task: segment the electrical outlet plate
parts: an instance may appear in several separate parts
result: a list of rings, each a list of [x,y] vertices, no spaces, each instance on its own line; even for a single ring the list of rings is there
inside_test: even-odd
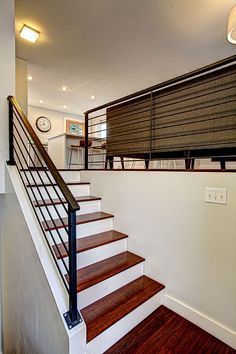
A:
[[[227,204],[227,189],[225,188],[218,188],[206,187],[205,190],[205,201],[209,203],[223,204]]]

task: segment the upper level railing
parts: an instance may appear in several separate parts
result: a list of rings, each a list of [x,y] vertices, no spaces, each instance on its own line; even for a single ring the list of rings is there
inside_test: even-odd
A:
[[[36,216],[63,282],[68,292],[69,298],[69,311],[64,316],[70,329],[81,321],[77,308],[77,281],[76,272],[77,268],[76,259],[76,211],[80,209],[79,205],[51,159],[15,98],[9,95],[9,159],[8,164],[16,166]],[[58,198],[62,206],[62,211],[57,207],[53,201],[53,195]],[[58,229],[55,218],[59,220],[61,227],[62,228]],[[68,262],[65,261],[62,253],[68,255]],[[63,250],[58,246],[59,241],[62,244]],[[68,274],[68,283],[65,278],[65,274]],[[59,263],[58,259],[62,260]]]
[[[123,169],[139,167],[141,163],[144,168],[148,168],[150,161],[169,159],[173,160],[184,159],[186,168],[194,168],[194,158],[236,157],[236,55],[230,57],[212,64],[145,89],[91,109],[85,112],[85,169],[103,169],[109,166],[113,168],[114,161]]]

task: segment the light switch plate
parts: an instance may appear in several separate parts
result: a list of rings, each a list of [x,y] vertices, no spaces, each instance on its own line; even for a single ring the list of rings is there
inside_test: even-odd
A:
[[[227,204],[227,189],[225,188],[218,188],[206,187],[205,190],[205,201],[209,203],[223,204]]]

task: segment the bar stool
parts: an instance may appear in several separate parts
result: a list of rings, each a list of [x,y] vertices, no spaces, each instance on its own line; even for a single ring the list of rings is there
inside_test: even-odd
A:
[[[71,169],[71,166],[74,165],[78,165],[82,166],[83,164],[83,156],[82,152],[85,147],[85,140],[80,140],[79,145],[73,145],[73,143],[70,147],[69,165],[69,169]],[[77,151],[75,152],[77,152],[78,161],[77,163],[73,162],[72,161],[73,152]],[[92,145],[92,141],[88,141],[88,147],[91,147]]]

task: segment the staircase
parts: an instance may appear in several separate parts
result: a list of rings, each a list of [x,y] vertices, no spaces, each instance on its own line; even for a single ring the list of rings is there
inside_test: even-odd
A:
[[[80,180],[80,172],[75,170],[58,170],[49,156],[14,97],[9,96],[9,159],[7,163],[10,167],[11,181],[16,188],[18,200],[22,200],[21,207],[26,209],[24,216],[27,221],[35,247],[50,285],[55,281],[52,291],[55,300],[58,294],[57,308],[65,324],[61,333],[66,333],[70,347],[63,352],[87,354],[116,353],[132,352],[135,346],[139,346],[140,353],[147,352],[153,346],[153,353],[164,351],[166,339],[171,342],[173,348],[173,335],[177,341],[176,333],[170,334],[169,320],[163,320],[173,317],[168,309],[160,307],[165,286],[146,276],[144,270],[145,258],[128,251],[128,235],[113,229],[114,214],[101,210],[102,196],[90,196],[90,182]],[[30,153],[30,145],[41,164],[40,168],[36,167]],[[182,345],[187,345],[184,336],[186,330],[178,325]],[[179,317],[172,324],[173,329],[179,321]],[[158,341],[165,333],[165,341]],[[56,327],[48,326],[49,331]],[[158,342],[154,348],[153,341]],[[206,338],[204,332],[201,338]],[[190,338],[189,344],[194,340]]]
[[[128,235],[113,229],[114,215],[101,210],[102,198],[90,195],[90,183],[80,181],[79,172],[73,171],[60,171],[67,185],[80,205],[80,209],[77,213],[76,218],[77,238],[76,242],[77,262],[77,294],[78,306],[87,327],[87,352],[96,354],[104,352],[160,306],[164,286],[156,281],[144,275],[145,258],[128,251]],[[48,237],[49,242],[56,257],[59,266],[68,282],[68,275],[62,262],[68,263],[68,255],[63,244],[68,245],[63,226],[69,223],[63,205],[67,203],[64,199],[60,200],[55,193],[53,186],[49,183],[44,171],[28,171],[28,188],[39,218]],[[57,245],[52,243],[49,236],[49,231],[53,232]],[[50,194],[50,198],[46,199],[45,185]],[[63,243],[58,236],[59,230]],[[38,187],[43,190],[38,194]],[[42,186],[40,180],[44,180],[44,184]],[[37,180],[39,172],[41,178]],[[62,219],[57,218],[59,213]],[[35,174],[33,180],[31,174]],[[36,190],[33,194],[31,189]],[[41,212],[45,215],[43,219]]]

